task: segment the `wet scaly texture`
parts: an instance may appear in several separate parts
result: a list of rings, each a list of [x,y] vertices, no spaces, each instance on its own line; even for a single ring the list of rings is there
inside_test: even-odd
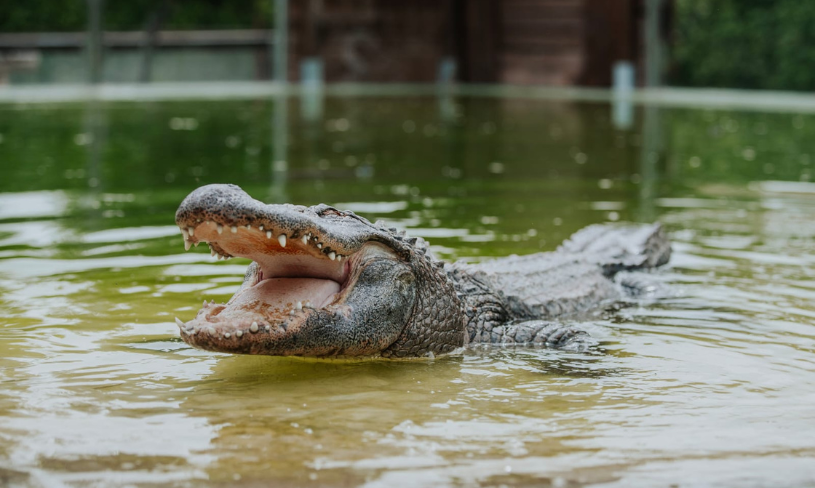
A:
[[[357,215],[321,204],[313,208],[262,204],[234,185],[214,184],[196,189],[182,201],[176,213],[176,223],[181,229],[186,250],[201,241],[253,261],[240,288],[224,307],[206,303],[193,321],[186,323],[176,319],[183,340],[193,346],[219,352],[289,356],[359,356],[408,357],[443,354],[474,342],[539,345],[559,345],[562,337],[569,336],[570,346],[584,351],[577,343],[588,335],[564,325],[564,332],[538,328],[516,323],[505,329],[508,322],[538,319],[576,320],[622,299],[641,296],[646,289],[636,286],[643,280],[631,279],[622,287],[613,281],[618,272],[648,271],[669,261],[671,247],[661,225],[594,225],[577,232],[554,252],[502,258],[476,265],[459,263],[448,267],[429,253],[427,242],[381,224],[375,225]],[[345,266],[333,266],[338,248],[347,256]],[[286,247],[286,236],[305,237]],[[322,254],[311,245],[312,240],[323,244]],[[496,307],[508,312],[501,317],[493,314]],[[272,240],[273,230],[281,236],[279,244]],[[302,306],[313,299],[316,306]]]

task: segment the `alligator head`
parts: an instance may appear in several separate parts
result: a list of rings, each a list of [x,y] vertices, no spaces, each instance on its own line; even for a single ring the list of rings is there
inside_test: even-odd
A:
[[[249,354],[319,356],[356,355],[412,356],[447,352],[464,344],[463,308],[441,262],[431,257],[424,242],[370,222],[349,211],[342,211],[323,204],[312,207],[292,205],[267,205],[252,198],[235,185],[208,185],[193,191],[181,204],[176,214],[176,222],[184,235],[186,249],[199,242],[208,243],[213,255],[222,258],[237,256],[252,259],[241,287],[226,304],[205,303],[194,319],[186,323],[177,320],[183,340],[193,346],[214,351]]]

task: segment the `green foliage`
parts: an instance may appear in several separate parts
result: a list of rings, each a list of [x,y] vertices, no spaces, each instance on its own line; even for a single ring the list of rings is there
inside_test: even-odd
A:
[[[792,90],[815,90],[815,14],[815,2],[796,0],[676,0],[675,33],[672,55],[671,84],[689,86]]]
[[[56,32],[77,31],[85,28],[86,10],[86,2],[81,0],[27,0],[23,2],[15,2],[11,0],[1,0],[0,5],[0,32],[28,32],[49,31]]]
[[[163,29],[211,29],[268,28],[271,22],[271,0],[135,0],[119,1],[109,0],[104,3],[104,29],[114,31],[143,29],[151,15],[163,7],[165,11]],[[57,32],[80,31],[86,29],[87,0],[27,0],[23,2],[13,2],[9,0],[0,0],[0,32]]]

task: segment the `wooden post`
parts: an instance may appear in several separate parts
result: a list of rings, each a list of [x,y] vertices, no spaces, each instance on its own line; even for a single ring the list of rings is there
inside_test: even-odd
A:
[[[163,22],[167,7],[166,0],[160,3],[149,16],[146,25],[143,49],[142,64],[139,79],[140,83],[146,83],[151,81],[152,77],[153,59],[155,47],[157,43],[158,33]]]
[[[499,81],[498,45],[500,36],[500,12],[499,5],[496,0],[467,0],[459,7],[463,12],[465,37],[461,72],[463,81],[478,83],[493,83]]]
[[[664,49],[660,29],[663,0],[646,0],[645,40],[645,86],[651,88],[662,86],[663,58]]]
[[[583,50],[584,61],[579,83],[585,86],[598,86],[607,87],[612,85],[614,65],[622,61],[635,62],[637,41],[636,28],[636,19],[633,0],[585,0],[583,18],[584,29],[583,38],[584,45]]]
[[[286,83],[288,79],[288,0],[269,0],[274,2],[273,14],[274,18],[273,41],[273,78],[275,82]]]
[[[88,0],[88,38],[89,70],[89,83],[94,84],[102,83],[103,78],[103,59],[102,12],[104,0]]]

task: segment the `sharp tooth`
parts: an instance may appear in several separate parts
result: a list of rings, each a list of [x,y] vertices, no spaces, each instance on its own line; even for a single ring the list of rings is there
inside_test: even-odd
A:
[[[247,230],[251,230],[251,226],[252,225],[248,224],[245,226]]]
[[[307,244],[308,240],[308,236],[304,235],[303,235],[301,239],[304,245]]]
[[[187,240],[184,241],[185,251],[188,251],[191,247],[191,242]]]
[[[259,329],[258,324],[256,321],[252,323],[249,329],[252,333],[256,333]]]
[[[259,225],[258,227],[261,232],[263,232],[264,228],[264,226],[263,225]]]
[[[185,240],[188,238],[188,233],[186,229],[184,228],[180,228],[181,231],[183,236],[184,236]]]
[[[335,260],[336,258],[336,253],[332,251],[328,255],[331,260]]]
[[[272,235],[272,232],[268,230],[267,229],[266,234],[267,239],[271,239]]]
[[[219,224],[216,224],[216,228],[217,232],[219,235],[223,233],[223,225]]]
[[[185,323],[180,320],[180,319],[176,317],[175,320],[176,323],[179,327],[184,328],[185,328]]]
[[[284,234],[282,234],[278,236],[278,240],[280,244],[281,247],[285,248],[286,246],[286,235]]]
[[[225,332],[227,333],[224,333],[224,337],[228,339],[229,337],[230,339],[231,335],[229,332]]]
[[[199,243],[197,240],[194,244],[195,247],[198,247]]]
[[[206,300],[203,300],[203,307],[206,307],[207,305],[207,304]]]
[[[242,337],[243,333],[243,331],[239,330],[237,330],[235,334],[237,335],[235,336],[239,338]]]
[[[233,234],[237,233],[237,226],[233,226],[235,225],[231,226],[231,231]]]
[[[337,261],[341,261],[343,257],[342,255],[337,255]]]
[[[209,334],[214,336],[216,333],[215,329],[211,326],[206,329]]]
[[[298,301],[296,304],[296,308],[299,310],[302,310],[303,306],[302,302]]]
[[[213,256],[213,258],[216,254],[214,250],[215,249],[211,249],[211,256]]]
[[[319,249],[323,248],[322,247],[322,244],[321,243],[317,243],[318,250]]]
[[[194,236],[194,229],[193,227],[189,227],[188,230],[188,232],[190,236]]]
[[[270,327],[271,326],[267,325],[266,324],[265,329],[268,333],[270,331]]]

